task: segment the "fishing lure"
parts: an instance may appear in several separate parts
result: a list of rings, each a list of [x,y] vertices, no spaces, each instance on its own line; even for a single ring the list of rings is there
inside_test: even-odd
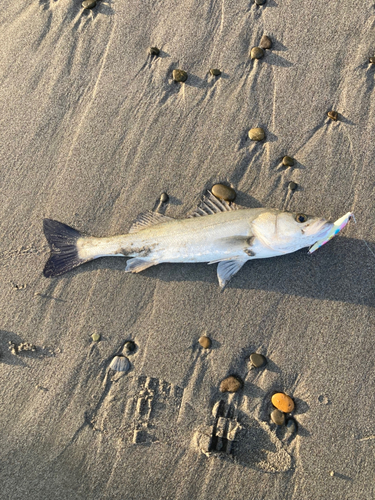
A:
[[[351,212],[349,212],[334,222],[333,226],[325,237],[317,241],[309,250],[308,254],[310,255],[319,248],[325,244],[339,233],[348,223],[352,218],[355,222],[354,214]]]

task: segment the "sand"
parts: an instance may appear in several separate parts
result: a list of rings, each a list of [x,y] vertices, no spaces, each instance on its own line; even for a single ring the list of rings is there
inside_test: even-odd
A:
[[[1,199],[0,378],[2,386],[0,412],[0,499],[261,499],[374,499],[374,306],[375,250],[374,91],[375,67],[367,62],[374,53],[374,1],[269,0],[261,8],[250,1],[183,2],[148,0],[141,2],[101,1],[93,11],[83,11],[78,0],[4,2],[0,14],[0,115]],[[195,208],[204,190],[220,180],[236,188],[238,204],[249,207],[267,206],[335,219],[353,210],[358,224],[351,223],[341,235],[308,257],[306,249],[282,257],[247,263],[221,294],[214,265],[163,264],[136,275],[124,274],[125,259],[107,258],[91,262],[59,278],[46,280],[41,273],[49,252],[42,230],[42,217],[56,218],[88,234],[103,236],[127,232],[138,213],[153,208],[162,191],[171,197],[165,214],[180,218]],[[294,397],[297,432],[290,435],[270,424],[270,396],[278,390]],[[137,351],[129,356],[131,371],[120,374],[109,373],[109,364],[128,338],[136,341]],[[233,395],[219,392],[220,381],[231,373],[243,378],[243,388]],[[249,52],[265,33],[274,43],[263,59],[250,61]],[[253,351],[265,354],[269,364],[257,370],[250,367],[249,356]],[[252,127],[264,127],[266,140],[257,144],[246,137]],[[34,344],[37,349],[11,354],[8,342]],[[172,83],[172,71],[178,67],[188,72],[186,84]],[[212,349],[204,350],[197,341],[204,334],[212,338]],[[296,165],[288,169],[280,164],[284,155],[295,157]],[[159,46],[161,57],[150,59],[148,47]],[[326,117],[331,109],[340,113],[337,123]],[[220,68],[222,76],[211,77],[210,68]],[[288,190],[290,180],[299,184],[295,193]],[[91,334],[100,333],[101,342],[92,342]]]

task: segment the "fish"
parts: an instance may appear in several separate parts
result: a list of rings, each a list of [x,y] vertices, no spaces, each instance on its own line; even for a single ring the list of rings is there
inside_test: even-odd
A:
[[[173,218],[158,212],[149,211],[138,215],[128,234],[106,237],[95,237],[86,235],[67,225],[52,219],[44,219],[43,224],[44,232],[50,248],[50,255],[43,271],[44,276],[49,278],[61,275],[84,263],[101,257],[114,256],[128,257],[125,272],[138,273],[150,267],[163,263],[217,263],[217,274],[220,288],[223,289],[230,280],[243,266],[247,261],[284,255],[312,245],[327,236],[333,227],[333,223],[319,217],[267,208],[243,208],[235,204],[217,198],[209,190],[193,213],[182,219]]]

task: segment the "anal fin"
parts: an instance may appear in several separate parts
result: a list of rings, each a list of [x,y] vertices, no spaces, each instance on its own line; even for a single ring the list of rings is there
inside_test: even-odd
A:
[[[242,267],[246,263],[248,259],[242,260],[237,259],[235,260],[223,260],[218,263],[217,272],[218,279],[220,288],[223,290],[226,285],[230,280]]]
[[[125,271],[126,272],[138,273],[144,270],[157,264],[157,262],[153,261],[148,261],[143,259],[137,258],[131,258],[127,261]]]

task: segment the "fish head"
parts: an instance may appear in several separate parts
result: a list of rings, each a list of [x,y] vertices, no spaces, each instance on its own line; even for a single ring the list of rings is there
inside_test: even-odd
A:
[[[309,216],[301,213],[297,213],[278,211],[277,210],[264,212],[254,219],[251,225],[254,236],[260,241],[260,243],[277,254],[290,253],[311,245],[323,237],[332,229],[333,223],[327,221],[323,218]]]

